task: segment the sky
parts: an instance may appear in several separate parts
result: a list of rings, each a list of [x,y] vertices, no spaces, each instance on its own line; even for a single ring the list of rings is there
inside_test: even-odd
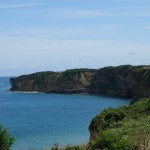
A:
[[[115,66],[128,64],[135,65],[150,65],[150,0],[0,0],[0,76],[17,76],[19,75],[42,71],[61,71],[73,68],[99,68],[107,66]]]

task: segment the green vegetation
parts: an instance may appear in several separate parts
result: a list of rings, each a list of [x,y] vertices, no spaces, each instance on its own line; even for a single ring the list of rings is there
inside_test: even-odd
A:
[[[11,147],[14,142],[15,139],[11,136],[9,135],[7,129],[2,127],[1,125],[0,128],[0,150],[10,150]]]
[[[117,109],[107,108],[109,109],[104,110],[101,114],[97,116],[93,119],[89,128],[90,130],[91,136],[91,140],[89,143],[91,149],[96,149],[117,150],[143,150],[150,149],[150,144],[149,146],[150,140],[150,99],[142,99],[135,103],[133,105],[121,107]]]
[[[60,145],[56,144],[55,144],[53,148],[50,150],[88,150],[89,148],[88,144],[86,145],[84,144],[78,145],[72,146],[74,145],[69,145],[65,147],[62,148],[58,146]]]

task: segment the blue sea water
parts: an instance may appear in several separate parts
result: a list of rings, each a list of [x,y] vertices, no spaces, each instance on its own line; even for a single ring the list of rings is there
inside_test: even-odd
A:
[[[89,134],[88,127],[93,117],[98,114],[104,109],[108,107],[113,107],[113,108],[124,105],[128,105],[130,102],[130,100],[115,98],[86,95],[71,95],[55,94],[33,93],[21,93],[6,91],[10,88],[9,77],[0,77],[0,124],[9,129],[9,133],[16,138],[15,143],[12,149],[15,150],[28,149],[31,147],[37,150],[43,148],[52,147],[54,143],[58,143],[62,146],[70,144],[79,144],[87,142],[89,139]]]

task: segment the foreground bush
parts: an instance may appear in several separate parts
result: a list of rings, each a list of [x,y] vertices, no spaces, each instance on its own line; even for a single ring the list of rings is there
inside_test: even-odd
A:
[[[0,128],[0,150],[10,150],[11,147],[14,142],[14,138],[8,134],[8,133],[7,129],[2,127],[1,125]]]
[[[97,149],[104,150],[146,150],[150,149],[150,99],[142,99],[135,103],[133,105],[121,107],[117,109],[114,109],[110,108],[105,110],[99,115],[94,118],[91,123],[90,128],[91,134],[92,132],[91,140],[89,143],[91,149],[93,150]]]

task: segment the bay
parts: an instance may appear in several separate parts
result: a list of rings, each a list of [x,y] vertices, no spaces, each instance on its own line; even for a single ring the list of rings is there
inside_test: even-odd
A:
[[[9,133],[15,137],[15,143],[12,149],[15,150],[28,149],[31,147],[37,150],[43,148],[48,148],[52,147],[54,143],[59,143],[59,145],[64,146],[70,144],[79,144],[86,143],[89,139],[89,134],[88,127],[93,117],[95,116],[108,107],[112,107],[115,108],[119,106],[128,105],[131,101],[127,99],[112,98],[110,97],[104,97],[88,95],[73,95],[55,94],[33,93],[23,93],[6,91],[10,88],[9,77],[0,77],[0,124],[9,129]]]

